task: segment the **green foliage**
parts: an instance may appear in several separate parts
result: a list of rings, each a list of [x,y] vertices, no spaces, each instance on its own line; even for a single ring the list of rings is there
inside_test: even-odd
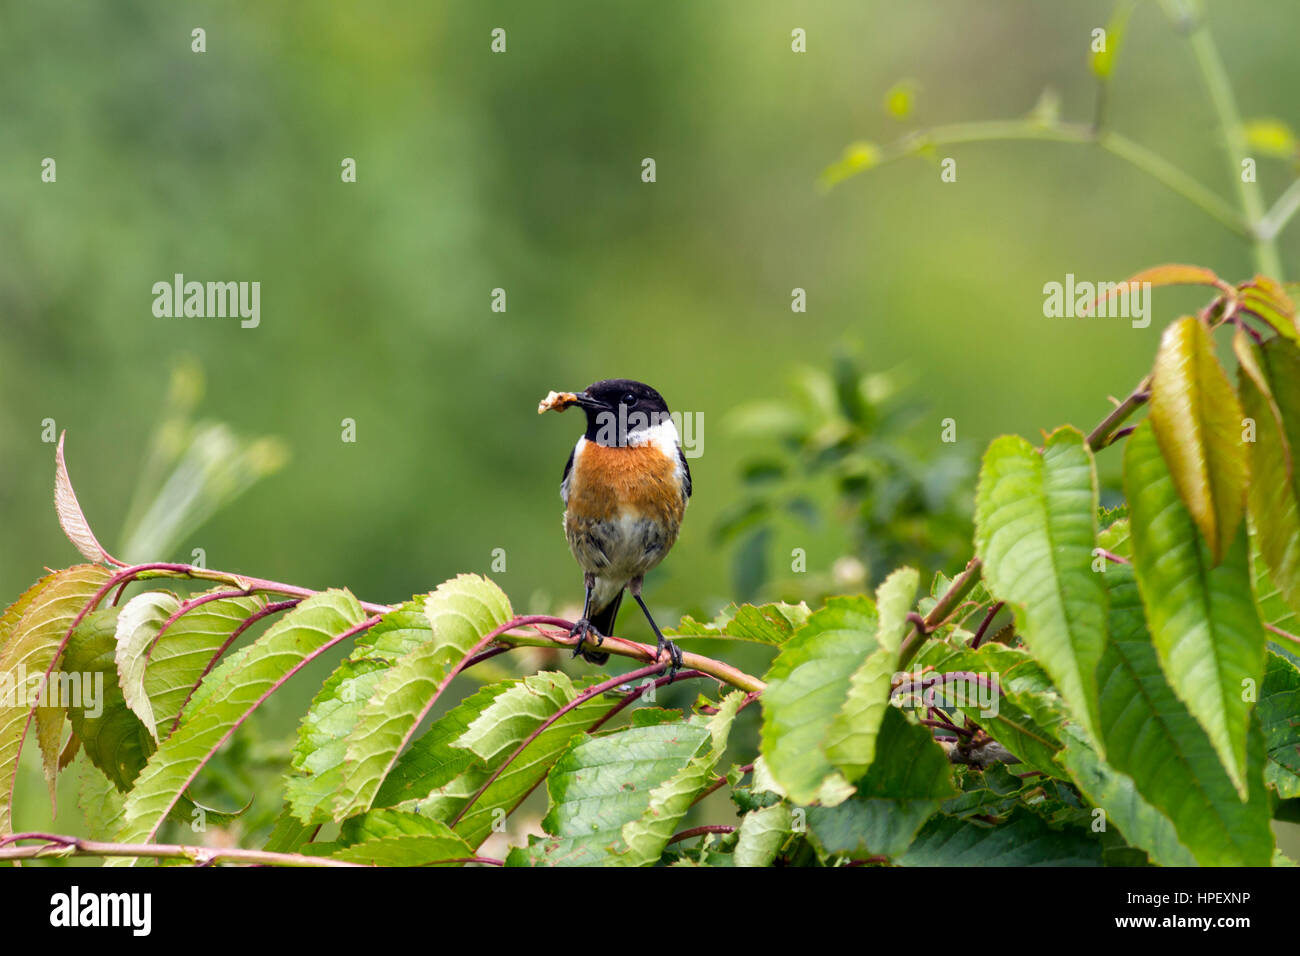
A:
[[[125,843],[150,839],[201,768],[261,701],[287,678],[364,621],[364,614],[354,598],[346,591],[329,591],[309,598],[273,626],[229,666],[215,669],[206,680],[212,691],[204,698],[195,700],[178,729],[165,739],[149,760],[128,797],[125,806],[126,823],[118,837]]]
[[[1176,484],[1158,446],[1151,426],[1143,423],[1129,441],[1125,456],[1125,485],[1129,493],[1135,573],[1143,596],[1153,644],[1172,689],[1206,730],[1243,799],[1247,796],[1246,767],[1246,737],[1254,696],[1247,696],[1248,682],[1256,688],[1263,677],[1265,635],[1252,598],[1245,529],[1234,535],[1235,540],[1217,567],[1208,538],[1198,537],[1196,524],[1180,500]]]
[[[1300,673],[1292,661],[1277,654],[1270,653],[1258,708],[1267,746],[1269,760],[1265,770],[1265,779],[1276,791],[1280,798],[1289,799],[1300,797],[1300,721],[1296,715],[1300,713]]]
[[[1300,450],[1300,352],[1280,338],[1270,340],[1261,348],[1255,346],[1241,333],[1233,343],[1242,365],[1238,381],[1245,413],[1256,426],[1255,442],[1249,444],[1249,470],[1254,479],[1248,488],[1247,509],[1257,548],[1264,557],[1270,580],[1277,586],[1287,606],[1300,610],[1300,472],[1296,467],[1296,455]]]
[[[1102,850],[1099,842],[1083,827],[1071,825],[1055,828],[1036,814],[1019,806],[1006,822],[994,827],[975,826],[947,816],[934,817],[923,829],[900,861],[904,866],[1096,866],[1102,864]]]
[[[1147,271],[1154,281],[1199,283],[1218,292],[1200,319],[1178,319],[1164,337],[1150,381],[1090,436],[1064,426],[1037,447],[1014,435],[995,439],[984,456],[974,503],[973,558],[959,574],[935,573],[927,594],[915,568],[897,567],[874,590],[799,603],[733,604],[707,622],[686,616],[673,634],[772,656],[763,681],[721,661],[690,654],[683,666],[732,688],[696,695],[690,714],[641,699],[663,664],[643,664],[626,677],[572,676],[561,670],[505,675],[486,659],[530,644],[568,645],[554,618],[517,617],[497,583],[466,573],[398,606],[364,605],[345,590],[316,592],[186,565],[123,569],[81,564],[39,580],[0,617],[0,685],[36,668],[104,682],[98,705],[59,697],[0,701],[0,753],[10,780],[31,725],[50,781],[73,762],[87,826],[94,835],[127,843],[158,841],[168,821],[208,816],[291,864],[344,863],[397,866],[534,865],[838,866],[843,865],[1271,865],[1279,862],[1272,822],[1291,818],[1300,793],[1300,671],[1280,643],[1294,640],[1299,540],[1293,450],[1300,432],[1300,353],[1292,336],[1260,334],[1295,312],[1264,279],[1251,281],[1270,306],[1205,271],[1179,266]],[[256,749],[251,717],[284,684],[337,646],[344,652],[311,701],[291,746]],[[246,817],[201,809],[190,793],[253,765],[273,767],[270,810]],[[79,509],[60,450],[55,464],[59,519],[84,552],[111,564]],[[1122,439],[1125,499],[1101,509],[1094,457]],[[115,584],[160,577],[214,583],[195,595],[148,589],[119,605],[104,601]],[[1212,330],[1233,323],[1240,374],[1235,389],[1213,355]],[[868,389],[834,396],[831,407],[869,408]],[[758,749],[739,713],[758,707]],[[1119,430],[1149,396],[1151,420]],[[610,650],[640,660],[636,646],[613,639]],[[271,619],[236,648],[234,640],[265,616]],[[539,833],[528,808],[546,801]]]
[[[677,628],[669,628],[664,633],[676,637],[709,637],[742,640],[777,646],[783,645],[807,620],[811,612],[805,603],[794,605],[777,602],[760,606],[748,605],[731,605],[722,611],[712,622],[699,622],[686,615]]]
[[[491,581],[472,575],[462,575],[440,586],[428,596],[424,609],[432,636],[395,661],[377,684],[346,739],[343,776],[332,809],[337,820],[369,808],[375,794],[400,753],[464,659],[486,634],[506,623],[512,616],[508,599]]]
[[[577,739],[548,775],[550,810],[542,824],[548,836],[532,839],[527,847],[511,851],[509,865],[645,865],[659,859],[675,826],[709,780],[713,768],[724,749],[731,724],[743,696],[735,692],[723,701],[716,715],[708,721],[695,716],[686,722],[633,726],[617,732]]]
[[[875,605],[868,597],[830,599],[782,649],[764,678],[768,684],[763,696],[762,750],[769,770],[783,792],[797,803],[819,802],[831,806],[852,794],[852,787],[832,761],[827,749],[839,743],[847,728],[838,718],[846,707],[859,666],[881,646],[876,637],[878,623]],[[855,701],[852,709],[861,713],[861,705]]]
[[[119,609],[110,607],[90,613],[75,631],[65,653],[63,665],[66,672],[102,678],[105,696],[97,716],[84,707],[70,707],[69,714],[71,725],[87,758],[120,791],[127,793],[154,748],[149,730],[129,707],[118,685],[118,672],[115,658],[116,638]]]
[[[828,527],[840,528],[842,555],[865,565],[867,581],[899,565],[946,566],[961,557],[969,548],[969,480],[973,472],[971,450],[947,438],[936,444],[943,428],[937,419],[926,422],[924,438],[918,438],[917,426],[927,418],[927,409],[912,397],[901,373],[867,373],[853,353],[838,354],[831,371],[800,369],[791,382],[791,399],[763,401],[741,406],[728,417],[732,431],[759,450],[741,467],[743,494],[722,514],[715,528],[716,541],[735,544],[733,579],[737,599],[746,602],[765,592],[810,600],[843,591],[845,580],[805,573],[777,577],[771,568],[789,564],[788,549],[779,561],[772,561],[775,543],[796,532],[802,535]]]
[[[1151,426],[1178,493],[1196,522],[1217,563],[1223,560],[1242,519],[1247,472],[1245,447],[1241,435],[1243,418],[1237,396],[1214,354],[1211,339],[1203,324],[1189,316],[1181,318],[1165,330],[1152,377]]]
[[[1070,123],[1050,90],[1025,117],[912,131],[890,146],[855,141],[822,178],[827,186],[906,156],[929,160],[984,139],[1038,140],[1105,151],[1192,202],[1250,246],[1261,273],[1234,285],[1205,268],[1171,263],[1137,273],[1135,282],[1196,287],[1214,297],[1201,312],[1170,324],[1147,379],[1103,428],[993,441],[972,495],[973,458],[908,398],[897,374],[870,373],[852,356],[797,375],[790,398],[737,409],[731,423],[748,444],[738,499],[717,525],[717,540],[734,547],[735,605],[682,620],[676,636],[726,644],[727,663],[692,654],[685,667],[709,676],[690,713],[633,702],[656,671],[629,647],[611,648],[637,662],[636,677],[569,676],[548,656],[566,645],[562,627],[518,618],[496,583],[464,574],[395,608],[187,565],[123,569],[96,538],[72,490],[61,441],[56,454],[55,506],[59,522],[86,562],[40,579],[0,619],[0,833],[13,829],[13,794],[22,747],[33,737],[48,783],[72,765],[86,828],[99,839],[155,840],[192,791],[256,762],[274,766],[268,826],[243,816],[222,836],[286,855],[281,861],[444,866],[496,854],[511,864],[768,865],[1267,865],[1278,862],[1272,823],[1300,818],[1300,674],[1292,654],[1300,623],[1300,332],[1275,240],[1298,209],[1294,182],[1270,210],[1238,166],[1247,153],[1296,163],[1296,134],[1279,119],[1240,120],[1198,3],[1163,3],[1193,39],[1242,206],[1239,212],[1172,162],[1112,130],[1107,111],[1135,3],[1119,0],[1087,64],[1098,81],[1096,114]],[[165,560],[190,530],[284,460],[283,447],[192,416],[202,386],[192,365],[175,372],[122,535],[128,561]],[[324,677],[292,740],[260,747],[258,711],[302,670]],[[839,570],[778,572],[791,531],[836,534]],[[1124,489],[1100,511],[1094,456],[1123,441]],[[960,320],[917,284],[898,284],[920,306],[891,315],[886,330],[904,335],[920,314]],[[427,411],[427,375],[389,375],[406,386],[376,403]],[[916,84],[903,80],[885,94],[886,123],[919,115]],[[372,581],[424,567],[391,535]],[[72,675],[103,680],[97,708],[62,694]],[[556,191],[519,179],[540,229]],[[203,593],[112,591],[120,584],[205,582]],[[1232,325],[1236,384],[1217,358],[1215,335]],[[316,415],[335,380],[319,374],[299,404]],[[406,204],[398,222],[424,236],[428,203]],[[437,545],[450,547],[479,512],[461,508]],[[610,96],[612,130],[647,112]],[[479,657],[541,644],[548,650],[513,654],[522,674]],[[27,683],[52,669],[59,694],[34,698]],[[135,406],[113,383],[82,374],[80,384]],[[522,110],[525,140],[551,121],[544,110]],[[391,328],[380,348],[358,349],[391,371]],[[514,329],[543,345],[555,328],[538,321]],[[76,348],[93,348],[140,331],[78,337]],[[737,668],[750,652],[767,667],[766,683]],[[1150,417],[1130,435],[1124,424],[1149,401]],[[385,523],[366,521],[354,532],[368,542]],[[427,349],[399,349],[414,370]],[[574,178],[557,162],[538,174]],[[380,281],[367,291],[387,294],[402,284]],[[465,206],[447,235],[464,233]],[[672,57],[650,65],[667,77]]]
[[[976,505],[976,551],[983,561],[989,587],[1015,607],[1017,628],[1030,650],[1048,672],[1095,743],[1101,739],[1096,730],[1097,690],[1095,672],[1104,648],[1106,595],[1100,576],[1092,568],[1096,538],[1097,486],[1092,457],[1081,433],[1067,427],[1052,434],[1041,452],[1019,437],[1009,436],[994,441],[985,457]]]
[[[1208,735],[1171,688],[1148,630],[1146,612],[1131,568],[1113,565],[1105,573],[1110,596],[1109,643],[1097,674],[1102,691],[1100,720],[1110,765],[1130,777],[1144,799],[1171,820],[1184,846],[1204,865],[1265,865],[1272,846],[1266,796],[1258,786],[1243,804]]]
[[[911,844],[921,826],[937,811],[944,800],[956,794],[952,781],[952,769],[945,754],[926,729],[908,721],[897,708],[888,707],[885,712],[878,745],[881,758],[873,760],[852,797],[834,807],[813,807],[808,810],[808,823],[813,840],[823,858],[846,856],[854,860],[878,856],[891,859],[902,855]]]
[[[63,646],[67,632],[92,596],[111,578],[108,570],[96,565],[77,565],[42,578],[14,602],[0,619],[0,673],[8,678],[0,705],[0,832],[11,830],[12,797],[21,749],[33,717],[56,728],[55,733],[40,733],[40,744],[48,779],[52,779],[64,714],[57,709],[30,706],[27,699],[34,678],[52,669]]]

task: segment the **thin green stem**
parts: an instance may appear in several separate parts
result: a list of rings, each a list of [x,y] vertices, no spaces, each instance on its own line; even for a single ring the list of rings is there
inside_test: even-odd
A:
[[[1194,22],[1188,34],[1189,42],[1200,73],[1220,125],[1220,134],[1227,156],[1230,175],[1236,187],[1245,218],[1250,226],[1256,270],[1281,282],[1283,278],[1280,259],[1274,238],[1262,235],[1259,228],[1264,217],[1264,204],[1260,187],[1253,177],[1248,181],[1243,175],[1243,162],[1247,157],[1246,139],[1236,99],[1224,64],[1202,10],[1198,3]]]
[[[1108,444],[1107,440],[1121,424],[1150,399],[1150,390],[1151,376],[1146,376],[1124,401],[1120,402],[1114,410],[1094,428],[1087,438],[1087,443],[1090,449],[1095,452],[1100,450]]]
[[[1253,237],[1249,224],[1232,205],[1168,160],[1130,139],[1109,130],[1099,132],[1090,125],[1057,121],[1047,122],[1032,118],[969,122],[941,126],[912,134],[885,148],[869,162],[862,164],[847,159],[829,169],[823,176],[823,185],[831,186],[859,172],[918,154],[932,147],[981,142],[1033,140],[1078,144],[1092,144],[1125,161],[1189,201],[1241,237],[1249,239]]]
[[[1097,142],[1100,147],[1145,172],[1178,194],[1189,200],[1242,238],[1252,238],[1250,225],[1232,205],[1177,166],[1147,148],[1116,132],[1110,131],[1102,133]]]
[[[972,557],[964,571],[952,580],[949,587],[924,619],[914,623],[912,631],[905,637],[900,647],[898,669],[904,670],[931,633],[940,626],[957,609],[961,602],[979,582],[983,564],[978,557]]]
[[[1271,241],[1277,237],[1292,217],[1300,208],[1300,179],[1297,179],[1286,189],[1260,221],[1256,233],[1263,239]]]

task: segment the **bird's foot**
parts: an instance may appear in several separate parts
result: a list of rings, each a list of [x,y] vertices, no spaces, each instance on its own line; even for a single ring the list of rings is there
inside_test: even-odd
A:
[[[662,661],[666,651],[669,659],[667,664],[668,676],[668,684],[672,683],[676,673],[682,667],[683,655],[681,650],[675,643],[665,640],[661,637],[656,652],[656,659]]]
[[[573,659],[584,653],[585,645],[589,643],[593,647],[598,647],[603,643],[604,637],[593,627],[588,619],[582,617],[574,626],[570,633],[570,637],[577,637],[572,655]]]

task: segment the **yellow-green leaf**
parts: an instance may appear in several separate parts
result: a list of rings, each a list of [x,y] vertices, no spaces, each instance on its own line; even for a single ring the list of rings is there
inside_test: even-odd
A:
[[[1222,561],[1243,517],[1247,472],[1246,451],[1242,436],[1242,411],[1235,392],[1215,355],[1210,335],[1198,320],[1186,315],[1165,330],[1156,360],[1152,383],[1151,420],[1160,450],[1170,469],[1176,489],[1210,548],[1216,564]]]

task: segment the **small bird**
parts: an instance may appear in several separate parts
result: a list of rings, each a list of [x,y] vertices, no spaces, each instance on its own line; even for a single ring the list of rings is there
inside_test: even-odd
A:
[[[577,638],[574,654],[601,665],[610,655],[592,650],[612,634],[624,590],[629,591],[644,613],[657,639],[657,658],[668,652],[671,678],[682,664],[682,652],[664,637],[640,594],[644,575],[660,563],[675,542],[692,490],[691,476],[676,427],[661,394],[647,384],[627,379],[600,380],[581,392],[552,392],[539,404],[538,413],[578,406],[586,413],[587,425],[565,464],[560,493],[565,504],[564,527],[570,549],[584,573],[585,600],[582,616],[570,633]]]

